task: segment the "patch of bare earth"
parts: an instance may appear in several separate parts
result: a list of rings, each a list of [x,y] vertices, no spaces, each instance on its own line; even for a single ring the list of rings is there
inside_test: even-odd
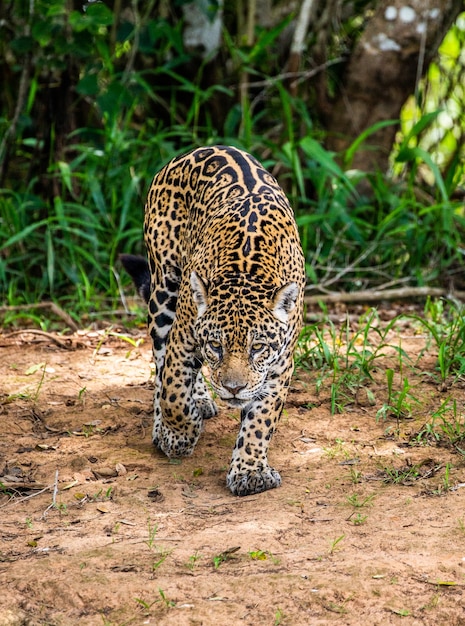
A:
[[[246,498],[233,497],[225,486],[226,470],[238,427],[238,414],[223,406],[218,417],[208,421],[194,455],[174,464],[151,445],[151,351],[147,339],[138,348],[118,337],[96,333],[53,338],[25,333],[0,335],[0,483],[0,626],[125,624],[198,625],[248,624],[255,626],[324,624],[365,625],[465,625],[465,547],[464,466],[461,456],[444,447],[407,445],[445,395],[429,375],[414,393],[424,400],[424,412],[417,410],[414,419],[399,425],[376,419],[376,412],[386,400],[385,374],[372,384],[372,400],[346,404],[343,414],[330,415],[329,377],[316,395],[317,373],[298,372],[270,452],[270,462],[282,473],[282,488]],[[413,467],[421,468],[413,480],[387,484],[385,471]],[[426,340],[402,329],[402,348],[410,353],[424,349]],[[464,391],[456,386],[454,392],[462,411]],[[424,354],[425,370],[434,371],[433,359]]]

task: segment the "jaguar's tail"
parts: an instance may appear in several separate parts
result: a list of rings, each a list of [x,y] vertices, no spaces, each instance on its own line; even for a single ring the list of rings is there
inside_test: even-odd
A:
[[[150,293],[150,272],[148,263],[145,257],[128,254],[120,254],[119,258],[123,266],[131,277],[141,297],[147,302],[149,301]]]

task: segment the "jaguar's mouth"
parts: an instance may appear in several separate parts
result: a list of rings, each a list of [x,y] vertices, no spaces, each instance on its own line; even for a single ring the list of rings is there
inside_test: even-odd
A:
[[[250,401],[250,400],[243,399],[232,396],[233,397],[227,398],[222,398],[223,401],[231,407],[236,408],[241,408],[247,405]]]

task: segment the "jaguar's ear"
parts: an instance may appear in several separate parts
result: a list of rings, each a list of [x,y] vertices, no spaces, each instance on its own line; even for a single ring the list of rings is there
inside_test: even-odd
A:
[[[288,323],[289,314],[295,307],[299,292],[298,284],[294,282],[290,282],[278,289],[273,296],[272,305],[272,313],[278,320],[284,323]]]
[[[198,310],[198,317],[201,317],[205,312],[207,308],[207,287],[203,280],[199,277],[194,270],[191,274],[190,281],[192,292],[193,298]]]

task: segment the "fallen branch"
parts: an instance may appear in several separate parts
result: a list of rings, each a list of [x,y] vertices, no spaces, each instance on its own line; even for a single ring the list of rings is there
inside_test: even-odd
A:
[[[54,302],[40,302],[40,303],[11,306],[0,306],[0,313],[34,310],[35,309],[50,309],[52,313],[60,317],[71,330],[76,331],[78,330],[78,326],[70,316]]]
[[[305,296],[304,301],[307,304],[315,304],[319,302],[332,303],[378,302],[384,300],[433,297],[451,297],[457,300],[461,300],[465,301],[465,291],[453,291],[443,288],[421,287],[402,287],[404,288],[377,290],[364,290],[353,292],[326,293]]]
[[[8,499],[6,503],[0,505],[0,509],[5,507],[12,503],[16,503],[23,502],[32,498],[40,495],[45,492],[49,491],[53,486],[47,486],[31,494],[24,496],[19,496],[13,495]],[[17,490],[18,486],[15,487],[11,486],[8,489],[11,491],[9,492]],[[36,489],[31,484],[26,488],[31,489]],[[5,483],[1,483],[6,487]]]
[[[44,337],[51,341],[61,348],[67,350],[73,350],[75,347],[69,345],[64,341],[55,335],[38,329],[22,329],[11,332],[4,336],[9,337],[25,334],[30,334]]]

